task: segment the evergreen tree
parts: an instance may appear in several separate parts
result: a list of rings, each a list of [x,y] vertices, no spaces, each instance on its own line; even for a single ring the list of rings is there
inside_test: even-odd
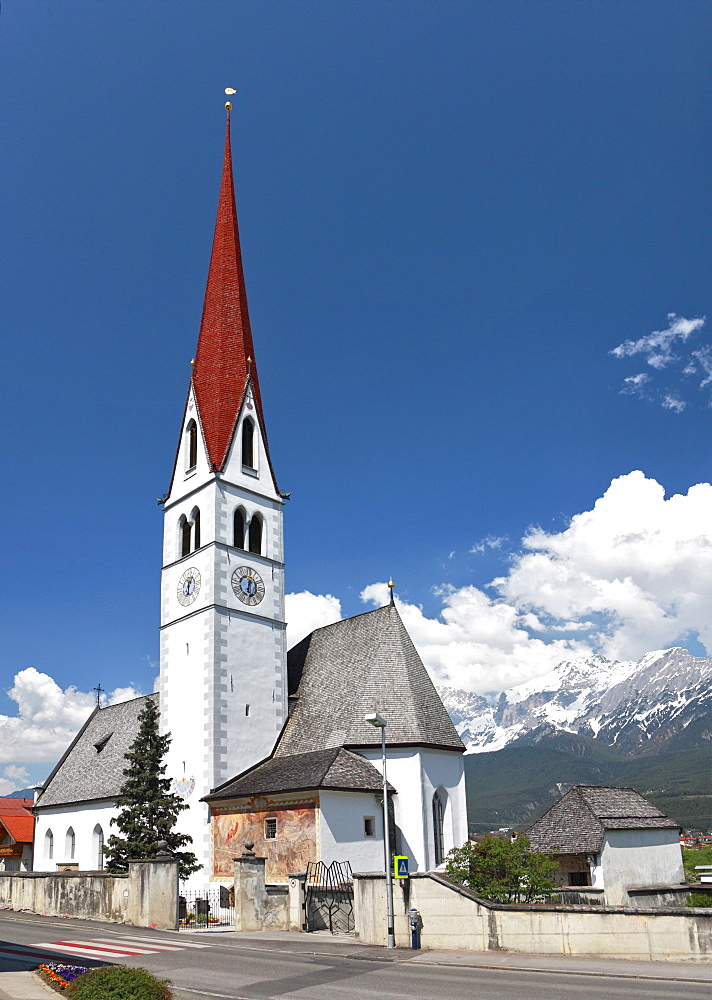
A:
[[[123,771],[125,778],[118,801],[122,808],[117,818],[111,818],[111,824],[116,824],[121,833],[109,836],[104,852],[108,860],[105,870],[118,873],[128,872],[128,861],[154,859],[160,849],[166,850],[179,861],[179,875],[182,880],[201,867],[193,853],[178,849],[192,842],[191,836],[172,831],[178,815],[187,805],[177,794],[170,792],[170,780],[164,777],[166,765],[162,763],[171,741],[169,734],[160,736],[158,726],[159,710],[154,700],[149,698],[138,717],[139,729],[136,738],[125,755],[128,765]],[[162,840],[167,846],[158,848]]]

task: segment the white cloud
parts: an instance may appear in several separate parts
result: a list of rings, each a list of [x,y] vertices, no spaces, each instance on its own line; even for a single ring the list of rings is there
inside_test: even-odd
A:
[[[30,775],[26,768],[19,766],[10,765],[10,766],[4,768],[3,773],[5,777],[18,782],[24,783],[30,780]]]
[[[23,767],[11,765],[3,769],[3,773],[4,777],[0,777],[0,795],[6,796],[15,791],[26,788],[30,779],[29,772]]]
[[[626,340],[610,351],[612,355],[618,358],[628,357],[641,354],[649,365],[656,369],[662,369],[671,363],[676,357],[673,350],[680,344],[684,344],[688,339],[690,335],[700,329],[704,324],[704,318],[688,319],[678,316],[674,313],[668,313],[669,327],[662,331],[655,331],[637,340]]]
[[[479,541],[473,544],[469,551],[472,554],[483,554],[488,549],[499,550],[507,540],[507,536],[499,536],[487,535]]]
[[[647,651],[684,640],[684,636],[698,636],[708,653],[712,653],[712,591],[708,585],[712,568],[712,485],[704,483],[691,487],[686,495],[675,495],[665,500],[664,488],[638,470],[615,480],[591,510],[574,516],[565,531],[549,534],[537,528],[522,539],[525,550],[514,562],[507,575],[493,582],[501,598],[520,609],[532,611],[558,625],[564,620],[578,621],[592,615],[598,624],[588,639],[606,655],[624,659],[638,658]]]
[[[289,648],[316,629],[335,622],[342,618],[340,600],[332,595],[315,595],[308,591],[284,595],[285,599],[287,626],[287,642]]]
[[[49,676],[30,667],[15,674],[13,686],[7,693],[18,705],[17,716],[0,715],[0,762],[47,762],[54,765],[96,705],[95,694],[78,691],[73,685],[63,689]],[[108,704],[138,695],[133,687],[115,689],[109,696]],[[11,778],[7,768],[4,773]]]
[[[692,350],[688,340],[705,327],[705,317],[689,319],[670,313],[668,317],[668,329],[654,332],[636,340],[626,340],[608,353],[619,359],[641,356],[655,372],[655,379],[650,373],[640,372],[624,378],[620,392],[658,403],[664,408],[676,413],[682,412],[689,402],[684,397],[697,377],[697,389],[705,389],[712,384],[712,349],[708,344]]]

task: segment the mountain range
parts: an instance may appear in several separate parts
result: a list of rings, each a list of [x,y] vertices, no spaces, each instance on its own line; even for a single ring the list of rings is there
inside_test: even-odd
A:
[[[688,829],[712,827],[712,797],[710,755],[712,740],[712,658],[698,657],[677,647],[648,653],[639,661],[612,661],[598,655],[564,661],[548,674],[493,695],[484,696],[450,688],[440,688],[441,697],[467,747],[468,812],[473,830],[530,823],[573,783],[630,784]]]

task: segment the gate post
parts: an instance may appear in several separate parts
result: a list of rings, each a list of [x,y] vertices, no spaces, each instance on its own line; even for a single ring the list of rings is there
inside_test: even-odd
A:
[[[252,849],[253,844],[245,844],[246,850],[241,857],[233,859],[234,865],[235,925],[235,931],[249,931],[262,930],[268,901],[265,885],[265,858],[257,857]]]
[[[289,874],[289,931],[307,931],[306,920],[305,887],[307,877],[306,873]]]

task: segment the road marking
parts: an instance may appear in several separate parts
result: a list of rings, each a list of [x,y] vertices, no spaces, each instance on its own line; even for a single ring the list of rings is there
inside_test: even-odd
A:
[[[57,952],[66,952],[80,956],[109,958],[124,957],[182,950],[184,947],[191,948],[206,948],[210,945],[189,943],[183,944],[172,944],[154,943],[146,939],[117,937],[109,939],[96,939],[46,942],[31,946],[41,949]]]

